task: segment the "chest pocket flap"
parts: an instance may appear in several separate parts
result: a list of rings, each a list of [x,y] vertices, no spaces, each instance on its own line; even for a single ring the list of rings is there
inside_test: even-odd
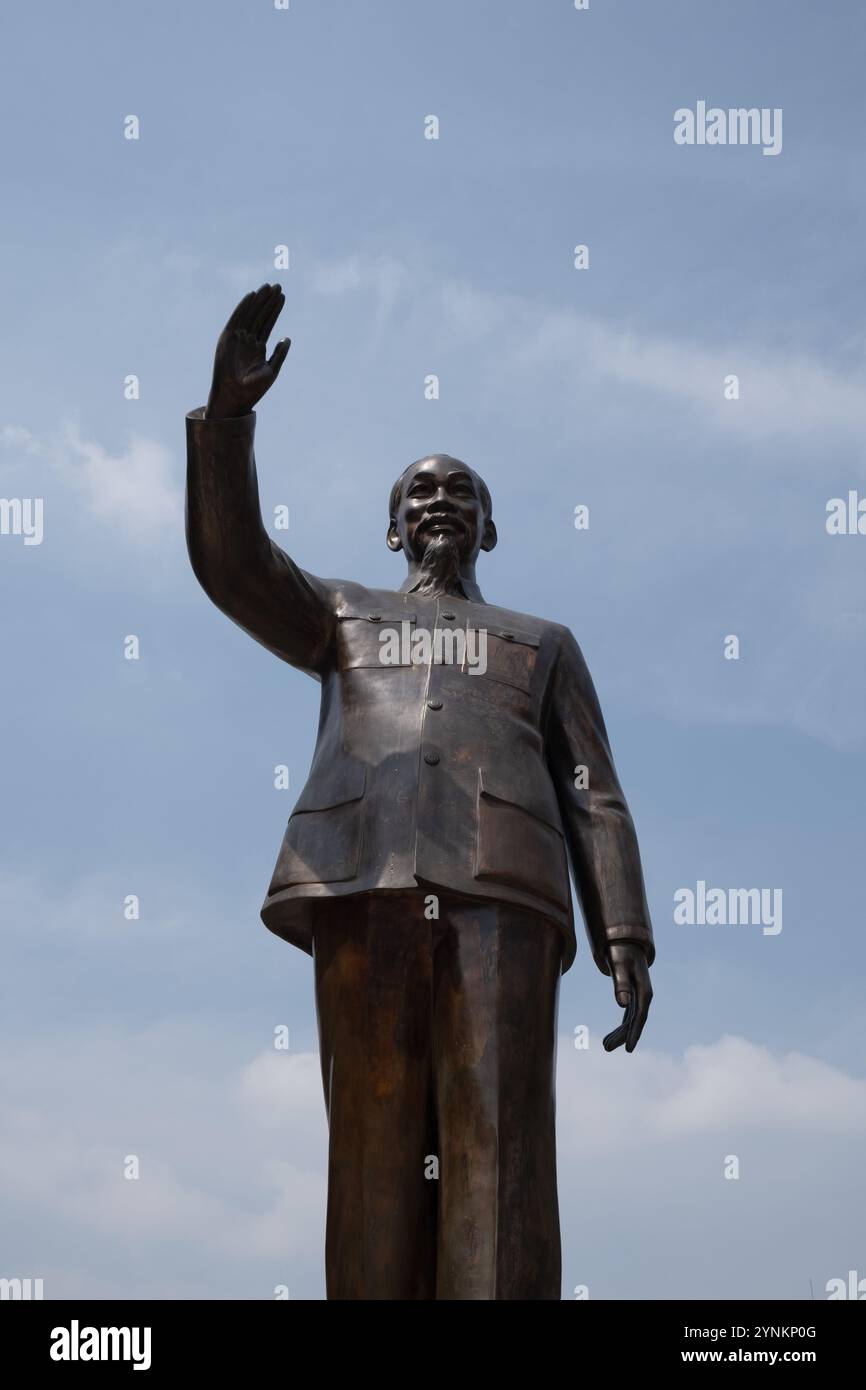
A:
[[[473,637],[475,664],[478,674],[528,692],[537,661],[540,639],[536,635],[498,623],[488,623],[474,628]],[[465,661],[463,669],[470,670],[469,664]]]
[[[411,666],[411,638],[416,618],[415,612],[393,606],[383,610],[370,606],[348,605],[337,614],[338,667],[342,670],[365,668],[377,668],[386,670],[395,666]]]

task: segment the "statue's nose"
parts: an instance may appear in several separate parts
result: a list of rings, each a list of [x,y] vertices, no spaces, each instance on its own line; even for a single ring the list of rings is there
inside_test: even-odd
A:
[[[452,511],[456,510],[453,501],[448,494],[445,484],[436,491],[432,501],[432,505],[438,508],[444,508],[445,510]]]

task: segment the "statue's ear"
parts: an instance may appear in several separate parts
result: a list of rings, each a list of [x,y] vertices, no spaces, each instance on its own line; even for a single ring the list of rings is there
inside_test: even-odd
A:
[[[395,519],[392,517],[386,537],[386,543],[389,549],[393,552],[399,552],[403,547],[397,528]]]
[[[488,519],[485,525],[481,543],[481,550],[489,552],[495,548],[498,540],[497,531],[492,519]]]

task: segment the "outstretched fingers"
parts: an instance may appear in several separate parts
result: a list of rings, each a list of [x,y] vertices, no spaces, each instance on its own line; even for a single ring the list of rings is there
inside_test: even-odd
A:
[[[629,996],[624,1017],[620,1025],[603,1039],[603,1046],[606,1051],[610,1052],[627,1042],[637,1014],[637,996],[636,991],[632,990]],[[633,1050],[627,1046],[627,1051]]]
[[[283,293],[279,285],[264,285],[257,294],[257,301],[252,311],[249,330],[255,338],[261,341],[266,339],[269,329],[268,325],[274,321],[273,314],[274,305],[278,302]]]
[[[277,343],[271,356],[268,360],[268,365],[271,369],[274,378],[276,377],[285,360],[291,345],[291,340],[287,338],[281,340]]]
[[[256,292],[249,292],[240,301],[230,316],[226,324],[226,331],[239,329],[243,327],[248,313],[256,296]]]
[[[626,1050],[629,1054],[634,1051],[640,1038],[646,1022],[652,997],[652,990],[646,979],[638,978],[632,998],[635,1006],[633,1016],[627,1028]]]
[[[281,288],[277,285],[275,294],[270,300],[268,313],[259,331],[259,336],[265,343],[273,330],[273,329],[285,303],[285,295]]]
[[[226,325],[226,331],[243,332],[265,343],[273,328],[285,302],[285,295],[280,285],[264,283],[258,290],[250,292],[242,298],[232,313]]]

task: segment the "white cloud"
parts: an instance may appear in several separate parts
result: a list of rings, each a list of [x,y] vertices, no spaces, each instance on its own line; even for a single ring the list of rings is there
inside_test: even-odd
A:
[[[591,1150],[612,1156],[630,1134],[639,1133],[646,1142],[673,1144],[685,1137],[743,1134],[830,1135],[866,1135],[866,1082],[798,1052],[779,1055],[744,1038],[727,1035],[712,1045],[688,1047],[680,1059],[640,1048],[629,1058],[623,1053],[608,1055],[600,1048],[578,1051],[570,1038],[561,1048],[558,1067],[559,1110],[573,1120],[566,1120],[560,1136],[560,1149],[566,1158]]]
[[[385,307],[390,307],[403,291],[416,288],[408,265],[394,257],[386,255],[367,257],[356,254],[333,262],[317,262],[312,265],[308,283],[313,292],[325,296],[338,296],[354,291],[372,291]]]
[[[67,480],[80,489],[91,512],[101,520],[119,526],[131,540],[150,540],[162,533],[176,532],[182,517],[182,494],[175,480],[172,453],[157,441],[133,434],[125,450],[113,456],[95,440],[83,438],[76,425],[68,425],[63,432],[64,449],[56,451],[55,462]]]
[[[123,538],[141,546],[151,545],[178,533],[183,517],[183,496],[176,477],[176,465],[172,453],[157,440],[133,434],[124,450],[113,455],[93,438],[85,438],[77,425],[69,423],[54,435],[38,436],[22,425],[8,424],[0,428],[0,446],[4,448],[6,466],[14,467],[25,459],[37,458],[49,463],[58,476],[80,496],[89,514],[122,534]]]
[[[605,379],[677,399],[699,410],[704,421],[709,418],[718,429],[761,440],[771,436],[793,436],[824,431],[859,433],[866,427],[866,372],[843,376],[816,359],[767,352],[753,342],[730,342],[709,348],[700,339],[684,340],[636,330],[571,311],[552,311],[516,298],[508,302],[463,286],[445,288],[442,298],[455,324],[485,323],[489,331],[508,332],[503,357],[522,372],[544,377],[553,370],[558,378],[570,371],[591,381]],[[732,373],[739,378],[740,398],[734,402],[724,398],[724,381]]]
[[[262,1285],[237,1291],[250,1296],[269,1297],[266,1270],[305,1267],[308,1277],[320,1262],[324,1212],[325,1119],[317,1057],[281,1054],[264,1095],[255,1080],[274,1060],[266,1056],[227,1072],[209,1061],[195,1028],[163,1026],[138,1034],[109,1030],[73,1038],[55,1037],[5,1053],[0,1064],[0,1186],[3,1204],[29,1212],[27,1248],[18,1254],[19,1263],[46,1271],[51,1229],[59,1223],[77,1234],[81,1260],[73,1284],[84,1295],[95,1251],[114,1251],[122,1267],[122,1252],[134,1247],[149,1265],[148,1278],[153,1295],[163,1297],[166,1283],[191,1297],[196,1289],[233,1286],[238,1264],[262,1270]],[[285,1090],[290,1098],[291,1125],[275,1136],[267,1106]],[[130,1181],[122,1175],[127,1154],[139,1158],[140,1178]],[[62,1293],[45,1273],[47,1297]],[[114,1296],[129,1296],[119,1275]],[[166,1250],[175,1252],[166,1266]]]
[[[450,450],[464,454],[463,435],[488,456],[502,543],[490,563],[501,567],[511,555],[519,593],[539,568],[519,552],[518,527],[525,527],[529,554],[544,554],[557,590],[574,583],[575,632],[591,656],[601,642],[604,662],[596,671],[604,699],[613,691],[657,717],[686,724],[725,724],[793,728],[834,748],[859,748],[866,740],[862,709],[866,572],[858,561],[862,538],[827,536],[825,502],[852,487],[865,492],[866,369],[860,361],[839,371],[800,345],[782,352],[749,330],[740,341],[714,342],[705,323],[681,337],[516,294],[497,293],[437,273],[421,259],[403,264],[357,255],[318,269],[312,285],[336,298],[362,295],[370,320],[389,323],[376,348],[376,378],[405,379],[405,363],[417,362],[419,403],[422,370],[441,371],[442,393],[429,418],[446,423]],[[372,416],[371,433],[379,432],[385,392],[373,400],[369,375],[345,413],[354,421]],[[591,530],[576,538],[568,510],[575,502],[592,500]],[[342,304],[330,309],[318,295],[325,338],[341,315],[359,312]],[[741,661],[724,661],[723,638],[732,632],[741,638]],[[400,436],[416,432],[422,417],[405,403]],[[740,376],[740,400],[724,400],[723,379],[732,372]],[[523,461],[527,447],[532,450],[532,477],[528,480]],[[479,582],[493,598],[483,563]],[[616,609],[616,641],[606,615]]]
[[[425,277],[421,277],[420,283],[414,283],[409,266],[396,258],[386,255],[371,257],[353,255],[331,263],[316,262],[310,269],[308,284],[313,293],[323,298],[337,298],[355,292],[372,292],[374,306],[366,336],[368,350],[376,350],[383,339],[386,329],[390,329],[395,309],[402,301],[407,291],[425,293]]]
[[[44,451],[44,447],[32,432],[22,426],[16,425],[5,425],[0,430],[0,446],[18,454],[37,455]]]
[[[24,1230],[3,1254],[20,1271],[41,1274],[49,1297],[94,1295],[110,1288],[114,1296],[270,1296],[274,1282],[289,1282],[294,1297],[322,1297],[327,1139],[318,1055],[262,1052],[239,1066],[228,1061],[223,1038],[215,1051],[199,1026],[166,1024],[140,1032],[108,1030],[83,1036],[48,1037],[0,1054],[0,1204],[24,1218]],[[856,1228],[847,1244],[833,1210],[860,1211],[858,1165],[845,1163],[850,1146],[866,1134],[866,1083],[800,1053],[780,1056],[743,1038],[727,1037],[676,1057],[641,1048],[631,1056],[576,1050],[562,1037],[558,1071],[558,1146],[566,1283],[594,1271],[596,1297],[609,1282],[613,1296],[654,1295],[660,1289],[658,1269],[621,1268],[616,1255],[636,1244],[652,1250],[657,1223],[664,1218],[666,1247],[654,1253],[661,1266],[677,1252],[660,1297],[683,1293],[697,1249],[732,1238],[717,1275],[723,1287],[743,1289],[759,1268],[765,1294],[785,1281],[783,1239],[775,1252],[771,1239],[788,1204],[808,1213],[803,1262],[823,1280],[855,1256]],[[766,1260],[753,1268],[733,1236],[756,1228],[767,1233]],[[724,1183],[721,1160],[732,1149],[741,1156],[745,1177],[739,1185]],[[123,1159],[132,1152],[141,1162],[139,1181],[122,1178]],[[55,1242],[63,1231],[79,1254],[72,1268]],[[825,1248],[808,1227],[814,1214],[824,1220]],[[690,1213],[695,1204],[705,1215],[696,1227]],[[833,1172],[832,1202],[822,1175]],[[696,1296],[712,1296],[711,1279]]]
[[[678,338],[520,296],[482,290],[466,281],[437,277],[421,259],[410,264],[389,256],[357,254],[334,262],[316,264],[308,281],[314,292],[331,297],[366,291],[374,297],[381,317],[389,316],[399,300],[425,323],[432,338],[443,331],[450,347],[496,345],[488,363],[492,379],[498,379],[502,396],[513,406],[513,378],[545,388],[552,386],[564,404],[570,397],[562,388],[568,379],[620,383],[685,402],[720,429],[759,439],[825,432],[861,434],[866,426],[866,367],[844,374],[804,352],[780,352],[754,340],[707,344],[706,335]],[[740,377],[740,400],[726,401],[722,386],[729,373]]]

